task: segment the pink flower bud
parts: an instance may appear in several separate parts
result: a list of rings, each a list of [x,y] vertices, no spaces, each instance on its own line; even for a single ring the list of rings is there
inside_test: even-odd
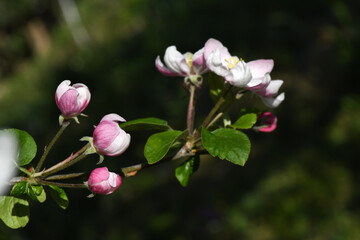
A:
[[[269,112],[266,112],[258,116],[258,126],[254,127],[255,130],[262,132],[271,132],[275,130],[277,126],[277,118],[273,113]]]
[[[89,177],[88,181],[88,185],[90,189],[93,193],[109,195],[115,191],[120,187],[121,183],[121,178],[118,174],[111,172],[109,172],[107,167],[103,167],[101,168],[97,168],[92,171]]]
[[[116,114],[108,114],[101,119],[100,123],[96,127],[93,134],[93,143],[97,153],[109,156],[117,156],[123,153],[128,147],[131,139],[130,135],[120,128],[118,122],[125,122],[125,119]]]
[[[56,103],[58,107],[62,113],[63,117],[67,119],[78,116],[87,106],[89,103],[91,96],[90,92],[87,86],[83,84],[79,83],[74,84],[70,86],[71,83],[70,80],[64,80],[58,87],[56,91],[55,96]]]

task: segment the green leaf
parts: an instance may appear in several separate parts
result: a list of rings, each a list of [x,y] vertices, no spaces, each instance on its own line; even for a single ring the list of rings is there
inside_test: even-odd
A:
[[[208,75],[208,79],[209,85],[210,95],[213,101],[216,103],[222,95],[223,93],[226,89],[225,85],[225,81],[223,77],[219,76],[212,72],[211,71]],[[235,97],[231,94],[227,94],[227,95],[225,98],[225,103],[227,103],[233,99]]]
[[[37,147],[35,142],[33,138],[26,132],[21,130],[15,129],[5,129],[4,132],[9,133],[15,136],[17,140],[18,144],[18,156],[19,156],[18,160],[18,164],[19,166],[23,166],[29,164],[35,156],[37,151]]]
[[[29,220],[30,211],[29,210],[29,204],[27,200],[20,198],[19,198],[12,196],[0,196],[0,219],[9,227],[13,229],[15,229],[26,226]]]
[[[68,198],[64,190],[59,187],[51,185],[50,186],[49,191],[51,196],[54,200],[59,206],[60,207],[65,210],[68,206],[69,202]]]
[[[238,129],[248,129],[252,127],[256,123],[257,119],[257,114],[253,113],[248,113],[239,117],[239,119],[233,124],[229,126]]]
[[[176,168],[175,173],[175,175],[177,179],[183,187],[186,187],[190,178],[191,175],[198,169],[200,160],[198,155],[194,156],[193,156],[187,160],[182,164]]]
[[[220,159],[224,159],[236,164],[243,166],[247,160],[250,152],[250,146],[251,146],[249,138],[243,133],[234,129],[220,128],[212,132],[208,131],[206,128],[202,128],[201,135],[203,145],[206,150],[214,157],[218,156]]]
[[[28,196],[35,201],[42,203],[46,200],[46,194],[42,186],[40,186],[28,185]]]
[[[165,156],[176,141],[180,139],[185,138],[187,134],[187,130],[183,132],[174,130],[169,130],[171,131],[167,131],[159,133],[154,134],[150,136],[145,145],[144,151],[144,155],[147,160],[149,164],[153,164],[161,160]]]
[[[11,196],[21,196],[27,193],[27,182],[23,181],[24,182],[19,182],[14,185],[10,193]]]
[[[146,130],[154,130],[163,131],[170,130],[171,128],[167,123],[167,121],[161,119],[155,118],[145,118],[141,119],[138,119],[130,121],[120,124],[120,126],[123,130],[127,131]]]

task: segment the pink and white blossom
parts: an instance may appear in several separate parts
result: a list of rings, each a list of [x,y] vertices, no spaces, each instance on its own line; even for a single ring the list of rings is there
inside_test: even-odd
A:
[[[87,106],[89,104],[91,96],[90,92],[87,86],[83,84],[79,83],[74,84],[71,86],[71,80],[64,80],[57,88],[55,95],[56,104],[62,113],[63,117],[67,119],[78,116]]]
[[[96,150],[96,152],[102,155],[113,156],[117,156],[123,153],[128,147],[130,143],[131,138],[130,134],[126,133],[123,129],[120,128],[118,122],[126,122],[126,120],[117,114],[109,114],[103,117],[100,122],[96,127],[93,133],[93,144]]]
[[[223,77],[228,82],[232,85],[238,87],[245,87],[249,83],[252,78],[251,74],[250,69],[244,61],[235,56],[231,56],[227,48],[219,41],[215,39],[211,38],[205,43],[204,50],[204,55],[208,68],[216,74]]]
[[[273,108],[277,107],[283,101],[285,97],[285,93],[277,94],[283,82],[282,80],[271,80],[270,74],[272,70],[275,62],[271,59],[261,59],[257,60],[246,63],[249,67],[252,75],[252,78],[245,88],[250,91],[259,95],[262,100],[267,107]]]
[[[155,65],[162,74],[166,76],[179,76],[188,77],[200,75],[208,71],[204,57],[203,53],[204,49],[203,48],[199,50],[193,54],[189,52],[183,54],[178,51],[175,46],[171,46],[166,49],[164,57],[164,63],[161,61],[160,56],[157,56],[155,63]]]
[[[99,194],[103,194],[108,195],[112,193],[118,189],[120,187],[121,183],[121,177],[117,174],[113,172],[109,172],[107,167],[103,167],[101,168],[97,168],[92,171],[89,177],[88,182],[89,189],[94,193]]]
[[[247,84],[246,88],[249,90],[254,90],[262,88],[266,86],[271,80],[270,74],[274,66],[274,61],[271,59],[258,59],[260,60],[256,60],[248,62],[247,65],[250,69],[250,70],[252,77],[251,81]]]
[[[270,112],[264,112],[258,116],[257,125],[254,129],[261,132],[271,132],[275,130],[277,126],[277,116]]]

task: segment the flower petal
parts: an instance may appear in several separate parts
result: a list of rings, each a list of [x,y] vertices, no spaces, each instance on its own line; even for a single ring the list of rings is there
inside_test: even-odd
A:
[[[219,49],[219,53],[221,57],[221,61],[224,61],[225,59],[229,59],[231,56],[227,48],[219,41],[215,39],[211,38],[205,43],[204,50],[204,56],[206,60],[207,60],[210,54],[217,49]]]
[[[271,80],[270,74],[268,73],[266,73],[264,77],[254,78],[254,76],[248,84],[247,84],[246,88],[251,91],[256,90],[263,88],[268,85]]]
[[[251,79],[251,75],[250,71],[245,62],[241,61],[239,61],[228,73],[225,77],[225,80],[229,82],[230,84],[235,86],[238,87],[243,87],[247,85]]]
[[[155,64],[156,67],[160,72],[161,73],[166,76],[182,76],[179,73],[175,72],[174,72],[170,70],[166,67],[165,66],[160,59],[159,55],[156,59]]]
[[[87,86],[83,84],[81,84],[77,83],[79,84],[74,84],[73,86],[77,91],[78,92],[78,96],[77,100],[80,110],[81,111],[82,111],[86,108],[90,101],[91,97],[90,91],[89,90]]]
[[[270,108],[274,108],[278,107],[285,98],[285,94],[283,93],[279,94],[276,98],[270,97],[268,98],[260,96],[265,105],[269,107]]]
[[[190,68],[188,65],[186,70],[185,68],[187,67],[184,65],[184,59],[186,64],[186,60],[182,54],[178,51],[177,50],[175,46],[171,46],[166,49],[164,57],[164,61],[167,67],[172,71],[184,76],[189,74],[190,72]]]
[[[106,115],[102,118],[100,122],[105,121],[121,122],[126,122],[126,120],[117,114],[113,113]]]
[[[204,48],[203,48],[194,53],[193,58],[192,65],[196,74],[201,74],[205,73],[210,70],[206,67],[206,62],[204,56]]]
[[[211,52],[206,60],[206,63],[209,69],[218,75],[224,77],[229,74],[229,70],[226,65],[223,65],[223,63],[221,60],[220,51],[219,49],[215,49],[215,51]]]
[[[114,141],[117,136],[119,135],[119,130],[121,130],[118,124],[112,121],[102,120],[99,124],[95,129],[93,133],[93,140],[94,146],[100,153],[104,153],[104,149],[108,148]]]
[[[274,65],[274,61],[271,59],[258,59],[260,60],[256,60],[248,62],[247,64],[249,67],[253,78],[260,78],[264,77],[266,73],[270,73],[272,70]]]
[[[79,111],[80,113],[80,108],[77,101],[78,94],[77,90],[73,89],[70,89],[64,93],[61,97],[57,103],[58,107],[63,114],[66,118],[71,117],[74,115],[78,115]]]
[[[96,184],[103,181],[107,180],[109,178],[109,174],[110,175],[107,167],[103,167],[101,168],[97,168],[92,171],[89,177],[88,184],[91,185]]]
[[[258,94],[264,97],[272,97],[278,93],[279,89],[283,83],[283,81],[281,80],[272,80],[267,86],[262,89],[255,91]]]
[[[128,148],[130,144],[131,138],[130,134],[127,134],[124,130],[120,129],[120,132],[110,145],[106,148],[104,150],[108,156],[116,156],[120,155]]]
[[[56,101],[60,101],[59,100],[65,92],[71,88],[70,86],[71,82],[70,80],[63,80],[65,81],[61,82],[57,88],[55,95],[55,96]]]

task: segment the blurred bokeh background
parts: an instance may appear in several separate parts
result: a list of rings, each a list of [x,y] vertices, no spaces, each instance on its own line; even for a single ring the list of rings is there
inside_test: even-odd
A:
[[[159,0],[60,0],[56,1],[34,0],[0,0],[0,126],[18,128],[29,132],[38,143],[38,156],[42,153],[42,149],[58,130],[58,111],[54,99],[55,88],[64,79],[85,83],[91,89],[92,99],[85,112],[90,118],[80,118],[81,125],[71,125],[50,155],[45,165],[50,166],[81,147],[80,137],[92,135],[93,127],[105,114],[116,112],[128,120],[145,117],[159,117],[165,119],[175,128],[180,130],[186,127],[187,94],[182,87],[182,78],[166,78],[156,71],[154,62],[157,55],[162,56],[169,45],[176,45],[180,52],[195,51],[203,47],[206,40],[211,37],[218,39],[234,54],[248,61],[261,58],[272,58],[276,62],[271,78],[284,80],[285,101],[274,111],[279,117],[277,130],[270,134],[248,133],[252,143],[252,151],[245,167],[236,166],[226,161],[202,157],[199,171],[194,174],[186,189],[180,186],[174,176],[174,169],[180,163],[168,163],[139,172],[136,177],[124,179],[123,184],[115,194],[88,199],[86,190],[66,190],[71,201],[67,211],[63,211],[50,199],[43,204],[31,203],[31,215],[29,224],[21,230],[9,230],[0,222],[0,239],[12,240],[23,239],[101,239],[105,240],[120,239],[238,239],[261,240],[292,239],[333,240],[360,239],[360,157],[360,82],[357,71],[360,67],[360,2],[336,0],[301,1]],[[123,156],[106,159],[104,164],[114,171],[124,165],[144,161],[143,147],[150,133],[133,133],[131,146]],[[196,119],[200,122],[212,107],[205,82],[203,89],[199,96]],[[89,171],[96,167],[97,157],[93,156],[70,170]]]

